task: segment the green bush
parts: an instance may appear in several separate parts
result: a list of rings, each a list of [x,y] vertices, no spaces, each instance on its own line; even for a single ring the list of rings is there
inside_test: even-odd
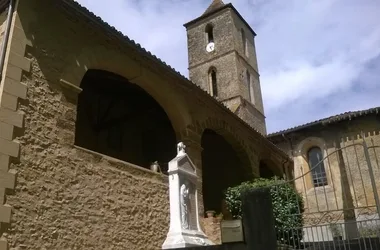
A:
[[[275,217],[275,227],[277,235],[277,238],[281,243],[295,246],[299,246],[303,236],[303,218],[302,214],[304,211],[304,206],[302,196],[289,184],[283,180],[275,179],[277,178],[267,179],[260,178],[249,182],[244,182],[237,186],[228,188],[225,193],[225,198],[228,210],[234,218],[242,218],[241,195],[244,191],[260,187],[268,187],[270,190],[272,201],[274,217]]]

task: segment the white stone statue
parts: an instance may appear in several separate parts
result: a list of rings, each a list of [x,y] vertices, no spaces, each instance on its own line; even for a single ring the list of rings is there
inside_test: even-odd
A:
[[[183,142],[179,142],[177,145],[177,156],[182,156],[186,154],[185,149],[186,147]]]
[[[189,229],[190,225],[189,224],[189,216],[190,202],[189,191],[189,187],[187,182],[186,182],[181,185],[180,191],[181,201],[180,199],[181,205],[181,224],[183,229]]]

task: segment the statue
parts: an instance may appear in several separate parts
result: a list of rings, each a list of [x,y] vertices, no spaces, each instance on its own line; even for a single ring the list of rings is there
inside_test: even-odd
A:
[[[189,213],[190,207],[189,188],[187,180],[186,182],[181,185],[180,192],[181,200],[180,198],[181,206],[181,224],[183,229],[189,229],[190,225],[189,224]]]
[[[186,147],[183,142],[179,142],[177,145],[177,156],[181,156],[186,154],[185,149]]]

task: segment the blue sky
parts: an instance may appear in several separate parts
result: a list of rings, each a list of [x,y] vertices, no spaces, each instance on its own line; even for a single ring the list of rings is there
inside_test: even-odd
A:
[[[268,132],[273,132],[343,112],[370,108],[376,106],[380,106],[380,27],[379,23],[380,1],[375,0],[229,0],[224,3],[232,3],[256,32],[256,45]],[[103,0],[76,0],[81,4],[132,39],[188,77],[188,71],[186,31],[183,24],[201,15],[211,2],[210,0],[112,0],[112,4],[105,5]]]

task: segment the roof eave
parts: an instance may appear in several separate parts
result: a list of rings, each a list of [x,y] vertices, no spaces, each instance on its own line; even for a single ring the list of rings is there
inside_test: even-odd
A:
[[[336,115],[325,118],[312,122],[291,128],[283,130],[273,133],[267,135],[267,139],[273,138],[277,136],[280,136],[299,131],[305,129],[320,125],[335,124],[342,121],[351,120],[354,118],[362,117],[375,114],[375,115],[379,114],[379,111],[380,107],[373,107],[375,108],[365,109],[366,110],[353,111]]]
[[[194,24],[206,18],[211,16],[220,11],[229,8],[231,8],[243,22],[253,34],[254,36],[258,36],[248,23],[241,15],[234,6],[230,3],[228,3],[221,7],[214,10],[210,12],[200,16],[188,22],[183,25],[186,29],[193,24]]]

